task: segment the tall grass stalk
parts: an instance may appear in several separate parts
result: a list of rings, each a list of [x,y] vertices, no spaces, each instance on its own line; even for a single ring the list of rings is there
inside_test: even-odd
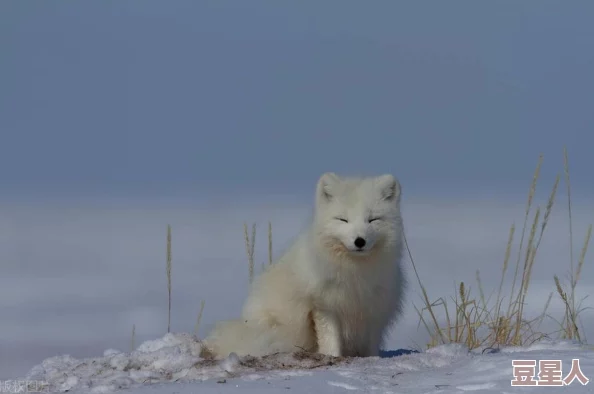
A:
[[[136,333],[135,324],[133,324],[132,329],[131,341],[130,346],[130,351],[132,352],[136,348],[135,341]]]
[[[202,317],[205,304],[205,302],[206,301],[202,300],[199,312],[197,316],[196,325],[195,323],[194,332],[197,337],[198,335],[198,333],[200,324]]]
[[[256,232],[256,226],[255,222],[252,226],[251,238],[248,232],[248,227],[246,223],[244,223],[244,236],[246,251],[248,258],[249,280],[250,284],[253,280],[254,276],[254,255]]]
[[[167,243],[166,266],[167,281],[168,295],[168,319],[167,332],[170,333],[171,323],[171,305],[172,283],[171,279],[172,271],[172,242],[171,227],[169,224],[167,227]]]
[[[270,221],[268,223],[268,261],[269,265],[272,265],[273,263],[273,255],[272,236],[272,225]]]

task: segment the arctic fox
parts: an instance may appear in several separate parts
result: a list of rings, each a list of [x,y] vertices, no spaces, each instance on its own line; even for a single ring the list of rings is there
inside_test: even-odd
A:
[[[276,263],[270,266],[254,281],[242,312],[242,319],[220,322],[204,340],[205,352],[216,358],[227,357],[232,351],[241,356],[246,355],[259,356],[279,352],[292,352],[300,349],[335,356],[377,356],[388,329],[402,311],[403,293],[406,283],[401,265],[403,226],[400,210],[401,187],[397,179],[390,174],[364,178],[342,178],[333,173],[324,173],[317,183],[313,220],[309,229],[302,234]]]

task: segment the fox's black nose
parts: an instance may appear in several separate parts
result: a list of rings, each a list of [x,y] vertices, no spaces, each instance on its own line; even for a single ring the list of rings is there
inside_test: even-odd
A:
[[[355,246],[360,249],[364,247],[366,243],[365,239],[361,238],[362,237],[357,237],[354,242]]]

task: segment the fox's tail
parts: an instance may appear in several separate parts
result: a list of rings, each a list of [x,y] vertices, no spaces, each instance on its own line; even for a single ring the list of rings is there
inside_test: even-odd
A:
[[[251,355],[256,357],[278,352],[290,352],[299,350],[293,342],[293,337],[287,332],[280,327],[275,327],[246,320],[238,319],[218,322],[208,337],[203,340],[203,354],[219,359],[227,357],[231,352],[235,352],[239,356]]]

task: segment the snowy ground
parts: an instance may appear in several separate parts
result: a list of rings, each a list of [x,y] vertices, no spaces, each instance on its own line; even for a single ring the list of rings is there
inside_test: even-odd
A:
[[[79,360],[68,356],[60,356],[48,359],[34,368],[24,380],[31,382],[45,382],[44,390],[54,392],[92,392],[101,393],[123,390],[130,394],[167,393],[183,394],[187,393],[270,392],[328,393],[358,391],[378,393],[507,393],[549,390],[556,392],[554,387],[514,387],[511,383],[513,376],[512,360],[534,360],[538,367],[540,360],[561,360],[561,369],[558,380],[566,378],[570,373],[573,359],[577,359],[583,376],[556,388],[576,393],[593,391],[588,379],[594,376],[594,353],[569,342],[545,342],[526,348],[511,348],[488,354],[469,352],[461,345],[445,345],[422,352],[394,356],[388,353],[384,357],[343,359],[299,352],[256,358],[249,357],[239,358],[233,354],[227,359],[219,362],[199,358],[200,344],[189,334],[167,334],[162,339],[144,342],[133,353],[122,353],[115,350],[107,350],[103,357]],[[533,378],[540,384],[539,377]]]

